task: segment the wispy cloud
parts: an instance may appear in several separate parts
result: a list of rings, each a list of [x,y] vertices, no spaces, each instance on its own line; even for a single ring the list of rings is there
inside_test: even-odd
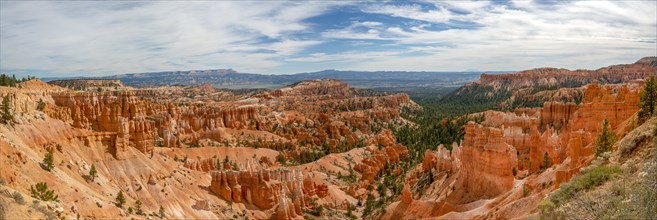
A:
[[[640,57],[657,55],[657,1],[584,1],[543,3],[534,1],[512,1],[503,3],[484,1],[436,1],[415,2],[265,1],[175,2],[168,1],[126,2],[111,1],[107,2],[0,2],[0,72],[38,72],[51,75],[99,75],[132,72],[224,68],[232,68],[245,72],[268,73],[290,73],[294,71],[312,71],[322,68],[365,70],[423,70],[446,71],[470,69],[493,70],[517,70],[546,66],[573,68],[595,68],[611,64],[632,62]]]
[[[180,69],[224,68],[231,67],[246,71],[260,71],[280,65],[275,60],[298,52],[307,47],[321,43],[317,40],[288,38],[290,33],[309,31],[309,24],[302,21],[332,8],[332,2],[310,4],[295,2],[238,2],[228,1],[212,4],[205,2],[3,2],[0,22],[1,28],[1,56],[2,70],[13,69],[42,69],[57,73],[83,73],[97,70],[99,74]]]
[[[494,4],[490,2],[468,2],[460,1],[452,2],[436,1],[431,3],[436,9],[428,9],[415,5],[375,5],[363,8],[364,12],[422,21],[431,24],[449,26],[453,24],[466,23],[473,24],[474,28],[450,28],[442,30],[433,30],[425,26],[392,25],[375,27],[366,31],[349,28],[328,32],[326,36],[349,39],[374,40],[390,40],[395,42],[402,48],[422,51],[428,54],[423,56],[392,56],[365,63],[358,63],[348,68],[369,70],[378,69],[399,69],[422,70],[430,69],[459,70],[470,68],[493,70],[523,69],[539,67],[539,65],[575,68],[594,68],[621,62],[631,62],[642,56],[657,56],[657,2],[649,1],[632,2],[628,1],[599,2],[595,1],[560,2],[555,5],[546,5],[531,1],[519,1],[508,4]]]

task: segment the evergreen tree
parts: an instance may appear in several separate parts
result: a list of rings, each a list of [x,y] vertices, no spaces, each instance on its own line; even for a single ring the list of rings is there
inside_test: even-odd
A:
[[[32,197],[43,201],[59,201],[57,195],[53,193],[55,192],[52,190],[48,190],[48,185],[44,182],[40,182],[35,185],[30,187],[30,192]]]
[[[549,156],[547,152],[545,152],[544,155],[544,157],[542,165],[543,169],[546,169],[552,166],[552,162],[550,157]]]
[[[603,126],[602,131],[599,135],[598,139],[596,141],[596,145],[597,147],[596,152],[596,156],[598,156],[605,152],[610,151],[612,146],[615,142],[616,140],[616,136],[610,128],[608,120],[605,118],[603,121]]]
[[[52,171],[53,168],[54,170],[54,157],[52,153],[53,152],[50,152],[46,153],[42,162],[43,164],[43,168],[48,171]]]
[[[2,121],[5,123],[7,123],[13,119],[13,115],[11,113],[10,100],[9,95],[5,95],[7,96],[3,97],[2,106]]]
[[[160,218],[165,218],[165,211],[163,207],[164,206],[160,206],[159,211]]]
[[[639,104],[638,104],[641,108],[638,114],[639,124],[642,124],[646,120],[652,116],[655,115],[657,107],[657,83],[654,78],[655,77],[651,76],[646,79],[646,83],[643,90],[640,95],[640,100]]]
[[[139,200],[137,200],[135,204],[135,213],[139,215],[144,215],[143,211],[141,205],[142,207],[142,202]]]
[[[92,164],[91,169],[90,167],[89,175],[92,181],[96,180],[95,179],[95,177],[99,176],[97,175],[97,171],[95,167],[96,166]]]
[[[125,198],[121,190],[117,195],[115,205],[120,208],[123,208],[123,206],[125,203]]]

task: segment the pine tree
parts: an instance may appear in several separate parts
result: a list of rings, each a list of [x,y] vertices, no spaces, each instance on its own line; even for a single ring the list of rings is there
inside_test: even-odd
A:
[[[49,153],[46,153],[42,162],[43,164],[43,168],[48,171],[52,171],[53,168],[54,170],[54,158],[52,152],[47,152]]]
[[[44,182],[40,182],[35,185],[30,187],[30,192],[32,197],[43,201],[59,201],[57,195],[55,195],[53,190],[48,190],[48,185]]]
[[[123,208],[123,206],[125,203],[125,198],[121,190],[117,195],[115,205],[120,208]]]
[[[135,213],[139,215],[143,215],[144,214],[141,205],[142,207],[142,202],[139,200],[137,200],[135,204]]]
[[[159,211],[160,218],[165,218],[165,211],[163,207],[164,206],[160,206]]]
[[[95,167],[96,166],[92,164],[91,169],[90,167],[89,175],[92,181],[96,180],[95,179],[95,177],[99,176],[97,175],[97,171]]]
[[[549,156],[547,152],[545,152],[544,155],[544,157],[542,165],[544,169],[546,169],[552,166],[552,162],[550,157]]]
[[[599,135],[598,139],[596,141],[596,145],[597,147],[596,152],[596,156],[598,156],[605,152],[610,151],[612,146],[615,142],[616,140],[616,136],[609,126],[609,123],[606,117],[603,121],[603,126],[602,131]]]
[[[7,96],[3,97],[2,106],[2,121],[5,123],[7,123],[13,119],[13,115],[11,113],[10,100],[9,95],[5,95]]]
[[[646,83],[643,90],[640,95],[640,100],[639,104],[638,104],[641,108],[638,114],[639,124],[642,124],[646,120],[655,114],[657,109],[657,83],[654,78],[655,77],[651,76],[646,79]]]

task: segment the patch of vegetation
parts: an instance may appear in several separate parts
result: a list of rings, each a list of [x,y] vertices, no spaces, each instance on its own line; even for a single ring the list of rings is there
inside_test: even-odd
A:
[[[596,157],[601,155],[602,153],[610,151],[617,138],[614,132],[610,128],[608,120],[606,118],[603,120],[603,124],[602,131],[599,135],[598,139],[596,141]]]
[[[135,203],[135,214],[140,215],[145,215],[145,214],[142,209],[142,202],[139,200],[138,199]]]
[[[349,171],[348,175],[342,175],[342,173],[338,171],[337,178],[349,184],[353,184],[356,183],[357,179],[357,177],[356,173],[350,165],[348,171]]]
[[[435,104],[435,107],[439,108],[445,113],[449,115],[454,116],[483,111],[490,109],[499,109],[499,104],[511,97],[512,92],[504,89],[499,89],[497,90],[492,87],[478,84],[470,84],[468,87],[464,86],[440,99],[440,102]]]
[[[1,116],[2,122],[6,124],[13,120],[13,115],[11,112],[10,102],[10,98],[9,95],[7,95],[3,97],[2,104],[2,112]]]
[[[115,200],[116,200],[115,205],[120,208],[123,208],[124,203],[125,205],[126,200],[122,192],[123,191],[119,191]]]
[[[98,177],[97,171],[95,167],[96,166],[92,164],[92,165],[89,172],[89,176],[92,181],[94,181],[96,177]]]
[[[453,143],[460,143],[465,133],[464,126],[468,121],[482,122],[485,116],[471,117],[464,116],[456,118],[445,116],[439,111],[433,108],[426,108],[421,112],[406,116],[406,118],[410,118],[417,125],[408,125],[397,128],[391,127],[396,137],[397,142],[408,147],[412,165],[419,163],[423,158],[425,150],[434,150],[441,144],[450,151]]]
[[[30,187],[30,192],[32,197],[43,201],[59,201],[58,199],[58,195],[54,194],[54,190],[48,190],[48,185],[44,182],[40,182]]]
[[[613,166],[601,165],[582,172],[581,174],[572,178],[572,180],[567,183],[562,184],[559,189],[549,196],[548,200],[553,203],[557,206],[564,204],[579,193],[593,188],[602,184],[611,178],[615,174],[621,173],[621,168]]]
[[[21,193],[17,192],[15,192],[11,194],[12,197],[17,203],[22,205],[26,203],[24,198]]]
[[[45,109],[46,104],[42,99],[38,99],[40,100],[37,103],[37,110],[42,111]]]
[[[44,158],[41,165],[42,165],[42,168],[47,171],[52,171],[54,168],[54,157],[52,153],[52,152],[48,151],[44,156]]]
[[[651,76],[646,79],[646,83],[643,90],[640,94],[640,103],[638,104],[640,108],[638,115],[639,120],[639,124],[641,124],[651,117],[657,115],[657,83],[654,78],[655,77]]]
[[[573,190],[561,191],[564,187],[539,204],[540,215],[541,219],[565,219],[566,217],[574,219],[655,219],[657,216],[657,175],[653,175],[657,170],[657,150],[656,148],[651,162],[644,163],[647,167],[641,172],[636,173],[638,170],[631,168],[633,165],[629,163],[629,169],[625,169],[622,173],[618,167],[608,167],[602,166],[591,170],[587,172],[588,176],[584,175],[574,178],[570,182],[567,188],[573,189],[577,188],[582,190],[578,193]],[[614,179],[609,188],[592,191],[585,193],[583,189],[590,186],[601,185],[603,181],[616,173],[620,173],[618,177]],[[645,176],[637,180],[636,174]]]
[[[0,86],[16,87],[16,84],[19,83],[31,80],[31,79],[35,79],[35,77],[29,76],[27,78],[17,79],[15,75],[10,76],[5,74],[0,74]]]

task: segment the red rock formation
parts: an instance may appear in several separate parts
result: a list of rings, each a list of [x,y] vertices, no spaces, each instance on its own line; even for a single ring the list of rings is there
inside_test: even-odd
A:
[[[412,203],[413,200],[412,195],[410,189],[410,187],[408,183],[405,183],[404,186],[402,193],[402,197],[401,201],[404,203],[408,204]]]
[[[565,127],[570,119],[572,115],[577,109],[577,104],[573,103],[551,102],[546,102],[543,106],[540,111],[540,127],[544,128],[548,125],[559,125]]]
[[[245,203],[252,204],[262,209],[270,209],[274,207],[278,204],[277,213],[277,217],[286,216],[285,219],[297,216],[302,214],[301,207],[305,206],[303,195],[303,178],[300,171],[296,170],[283,169],[271,170],[263,169],[256,165],[250,166],[249,168],[238,171],[229,170],[215,171],[211,171],[212,181],[210,186],[210,190],[226,200],[238,203]]]
[[[402,145],[396,143],[394,136],[390,130],[384,130],[368,141],[368,145],[378,145],[383,146],[381,150],[373,148],[368,148],[372,156],[365,158],[353,168],[362,174],[361,180],[364,181],[364,184],[373,183],[376,175],[385,168],[386,164],[395,163],[408,156],[408,149]]]
[[[465,134],[461,149],[461,177],[458,184],[467,192],[467,196],[472,198],[493,197],[512,188],[514,178],[511,170],[517,165],[516,150],[504,142],[503,137],[503,131],[497,128],[485,127],[472,123],[468,123],[465,128]]]
[[[657,58],[653,57],[646,57],[632,64],[610,66],[596,70],[576,70],[572,71],[564,69],[550,68],[542,68],[523,71],[517,73],[499,74],[482,74],[480,80],[476,83],[480,84],[492,86],[496,88],[503,88],[508,90],[512,90],[524,87],[556,86],[568,83],[578,83],[582,85],[595,82],[617,83],[624,82],[628,82],[635,79],[643,79],[649,76],[654,75],[657,70],[657,66],[651,65]]]
[[[324,79],[320,80],[307,80],[299,82],[292,86],[273,91],[272,96],[291,95],[329,95],[341,97],[345,97],[351,93],[351,91],[346,83],[337,80],[331,79]]]

